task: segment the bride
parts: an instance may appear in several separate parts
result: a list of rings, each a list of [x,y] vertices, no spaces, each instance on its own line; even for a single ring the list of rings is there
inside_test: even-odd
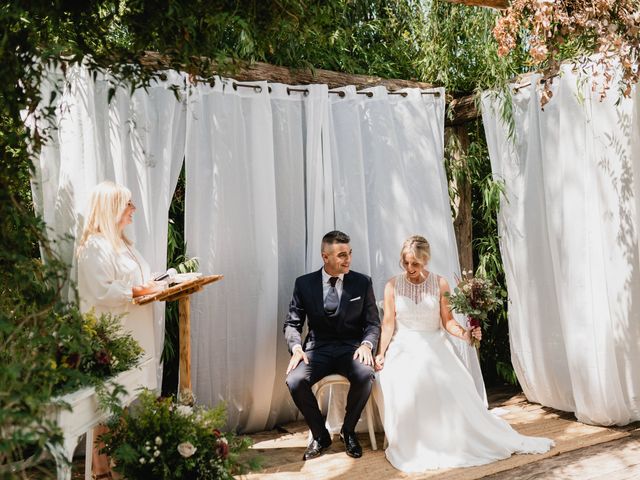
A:
[[[481,339],[479,327],[470,332],[457,323],[450,311],[448,300],[444,293],[449,291],[447,280],[425,269],[430,258],[430,246],[426,239],[416,235],[406,240],[401,251],[401,264],[405,272],[389,280],[384,289],[384,313],[379,353],[375,358],[384,400],[384,428],[389,444],[385,454],[393,467],[406,472],[419,472],[434,469],[480,465],[508,457],[513,453],[544,453],[554,445],[551,439],[524,436],[519,434],[505,421],[490,413],[479,396],[469,373],[456,355],[444,331],[468,341],[473,337]]]

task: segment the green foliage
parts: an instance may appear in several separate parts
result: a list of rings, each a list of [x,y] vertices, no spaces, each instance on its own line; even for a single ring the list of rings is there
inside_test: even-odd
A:
[[[44,418],[54,403],[65,409],[64,403],[54,399],[84,386],[100,386],[104,380],[128,369],[135,365],[142,355],[142,349],[130,335],[122,332],[119,319],[108,315],[97,317],[93,314],[79,315],[77,308],[54,308],[45,319],[36,323],[24,322],[30,328],[16,328],[3,335],[4,341],[0,350],[0,382],[3,386],[0,396],[0,432],[0,464],[16,461],[22,457],[22,450],[28,445],[44,448],[46,442],[59,436],[56,426],[46,421],[34,427],[34,418]],[[117,390],[111,394],[117,395]]]
[[[516,48],[509,56],[502,58],[498,56],[496,43],[491,32],[499,15],[495,10],[477,7],[470,7],[452,4],[443,0],[432,0],[428,15],[428,20],[420,40],[423,46],[421,59],[419,66],[422,72],[422,78],[428,81],[444,85],[448,93],[480,91],[504,83],[509,79],[525,70],[524,55],[522,48]]]
[[[116,463],[116,471],[131,479],[211,479],[233,479],[233,474],[241,473],[243,465],[239,462],[239,454],[250,446],[250,439],[219,431],[225,423],[225,407],[222,403],[215,410],[193,405],[193,401],[176,403],[170,398],[157,398],[151,391],[145,391],[131,408],[119,410],[109,423],[110,431],[101,437],[105,444],[104,450]]]
[[[165,335],[162,355],[163,369],[162,394],[169,396],[176,393],[178,382],[179,361],[178,357],[179,343],[179,319],[178,302],[167,302],[165,309]],[[169,214],[167,256],[167,266],[176,265],[185,259],[184,222],[185,184],[184,167],[183,165],[170,207]]]
[[[88,0],[84,2],[31,0],[0,2],[1,58],[0,119],[0,268],[4,273],[0,279],[0,346],[8,361],[0,371],[3,388],[0,394],[0,425],[3,441],[12,422],[34,425],[29,441],[43,444],[46,439],[55,439],[55,428],[42,420],[44,405],[59,381],[53,375],[39,383],[32,380],[45,372],[45,357],[33,362],[33,349],[23,341],[29,334],[50,336],[64,328],[62,319],[78,319],[77,308],[59,299],[68,268],[55,258],[55,245],[47,242],[42,221],[33,214],[29,184],[32,154],[37,154],[48,133],[36,130],[30,142],[20,112],[35,112],[46,61],[64,67],[69,62],[84,60],[93,70],[108,69],[118,79],[131,85],[145,85],[158,71],[145,52],[154,50],[163,56],[165,66],[207,76],[214,72],[231,74],[241,61],[260,60],[282,66],[323,68],[345,72],[420,80],[444,85],[448,91],[473,91],[506,82],[507,78],[529,69],[520,45],[504,59],[498,58],[490,31],[497,15],[489,10],[464,7],[439,0],[277,0]],[[481,127],[475,127],[467,166],[450,168],[450,178],[467,174],[473,183],[473,209],[476,264],[495,282],[504,286],[495,221],[499,185],[492,181]],[[502,329],[483,342],[483,366],[505,378],[509,377],[508,341],[505,311],[500,311],[496,323]],[[169,265],[176,264],[184,254],[183,229],[184,183],[181,179],[172,207],[169,240]],[[167,341],[163,358],[168,361],[177,336],[177,306],[167,306]],[[12,436],[12,444],[2,443],[3,453],[20,450],[27,440]],[[22,394],[15,398],[5,392],[18,392]],[[6,415],[19,411],[20,419]]]
[[[501,200],[504,200],[504,184],[492,177],[486,141],[481,121],[469,125],[470,142],[466,162],[472,187],[472,222],[474,263],[476,267],[476,273],[488,279],[498,286],[500,296],[507,298],[506,282],[499,246],[499,235],[497,221],[497,215]],[[508,303],[504,302],[495,310],[489,314],[491,328],[484,330],[480,351],[480,357],[485,381],[490,385],[504,382],[516,384],[517,380],[510,361],[510,349],[508,331]]]

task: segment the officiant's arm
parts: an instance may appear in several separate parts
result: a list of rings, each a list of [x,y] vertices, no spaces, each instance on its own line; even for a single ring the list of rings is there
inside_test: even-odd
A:
[[[287,316],[285,320],[283,330],[288,346],[289,353],[293,353],[294,347],[302,345],[301,337],[304,324],[307,315],[302,301],[299,283],[299,280],[296,280],[292,298]]]
[[[451,291],[447,281],[442,277],[439,278],[440,294],[440,313],[442,324],[446,331],[452,335],[470,343],[472,333],[476,338],[480,339],[481,334],[480,329],[474,329],[473,333],[472,331],[466,329],[457,322],[454,317],[446,293]]]
[[[376,370],[381,370],[384,364],[386,351],[388,347],[395,330],[395,298],[394,289],[395,291],[394,279],[390,279],[385,286],[384,295],[383,317],[381,329],[381,336],[378,354],[375,359],[375,364]]]

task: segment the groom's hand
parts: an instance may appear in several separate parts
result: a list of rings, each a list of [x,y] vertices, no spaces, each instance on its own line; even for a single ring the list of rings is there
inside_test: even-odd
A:
[[[369,366],[373,366],[373,358],[371,350],[367,345],[361,345],[354,353],[353,359],[358,359],[362,363]]]
[[[295,348],[287,368],[286,372],[287,376],[293,369],[295,369],[301,360],[308,365],[309,361],[307,356],[305,352],[300,348]]]

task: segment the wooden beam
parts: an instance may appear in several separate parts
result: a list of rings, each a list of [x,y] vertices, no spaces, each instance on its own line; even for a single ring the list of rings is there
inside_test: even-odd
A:
[[[189,73],[200,76],[204,70],[210,75],[216,72],[223,76],[228,76],[242,82],[263,81],[282,83],[290,85],[319,83],[328,85],[329,89],[353,85],[358,89],[375,86],[384,86],[390,90],[405,88],[434,89],[433,84],[412,80],[390,79],[374,76],[351,74],[320,69],[302,68],[296,69],[259,62],[252,63],[228,64],[219,67],[209,59],[199,59]],[[453,120],[448,113],[445,122],[445,126],[454,126],[463,124],[477,119],[480,115],[475,105],[474,95],[452,99],[447,105],[447,109],[453,114]],[[156,52],[146,52],[141,62],[145,67],[154,70],[160,70],[179,67],[171,64],[169,58]]]
[[[463,97],[455,98],[447,104],[447,113],[445,117],[445,126],[450,127],[462,125],[468,122],[473,121],[482,116],[476,106],[475,95],[469,95]]]
[[[461,4],[471,6],[475,6],[492,8],[497,9],[505,9],[509,7],[509,0],[444,0],[450,3]]]
[[[196,75],[201,75],[205,73],[231,77],[236,80],[245,82],[258,81],[265,81],[292,85],[301,84],[326,84],[331,88],[353,85],[359,88],[363,88],[381,85],[391,90],[403,88],[416,88],[425,89],[434,88],[433,84],[412,80],[390,79],[374,76],[350,74],[321,69],[303,68],[291,68],[259,62],[250,63],[246,62],[224,64],[218,65],[208,59],[200,59],[194,62],[195,68],[187,70]],[[145,67],[158,70],[176,67],[171,65],[169,58],[156,52],[146,52],[141,62]]]
[[[292,85],[317,83],[326,84],[331,88],[341,87],[352,84],[358,88],[363,88],[375,86],[384,86],[391,90],[403,88],[417,88],[426,89],[433,88],[432,84],[410,80],[394,79],[386,79],[382,77],[350,74],[320,69],[291,69],[259,62],[244,67],[232,76],[236,79],[243,81],[249,81],[258,79]]]

